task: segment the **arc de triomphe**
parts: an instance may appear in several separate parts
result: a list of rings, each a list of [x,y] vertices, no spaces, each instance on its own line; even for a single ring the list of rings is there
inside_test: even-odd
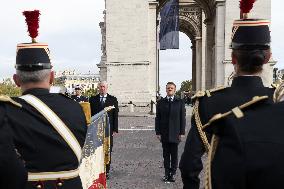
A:
[[[101,80],[106,80],[109,84],[109,93],[116,96],[121,104],[125,104],[131,101],[137,105],[147,105],[151,100],[155,101],[157,92],[159,88],[159,43],[158,39],[159,29],[159,12],[168,0],[105,0],[104,22],[100,23],[102,34],[102,56],[99,64]],[[186,34],[190,39],[192,43],[192,72],[193,90],[199,90],[206,89],[222,85],[228,85],[228,79],[233,71],[233,67],[231,63],[231,51],[229,47],[231,39],[231,32],[233,20],[238,19],[240,15],[238,0],[180,0],[180,9],[179,13],[180,31]],[[256,1],[250,18],[262,18],[271,20],[271,0]],[[271,61],[265,67],[263,74],[263,81],[268,87],[272,82],[272,72],[275,61]]]

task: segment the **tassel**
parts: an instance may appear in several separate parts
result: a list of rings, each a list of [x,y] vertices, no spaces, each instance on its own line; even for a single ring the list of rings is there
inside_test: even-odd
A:
[[[249,13],[253,7],[253,3],[254,4],[256,0],[240,0],[240,8],[242,13]]]

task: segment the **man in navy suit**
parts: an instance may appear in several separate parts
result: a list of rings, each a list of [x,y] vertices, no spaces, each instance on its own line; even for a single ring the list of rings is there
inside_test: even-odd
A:
[[[117,132],[118,134],[118,113],[119,111],[117,98],[107,93],[108,87],[108,86],[107,82],[103,81],[101,81],[98,85],[99,93],[98,95],[90,97],[89,102],[90,102],[91,110],[91,114],[92,116],[104,109],[106,107],[110,106],[114,106],[115,108],[109,111],[108,114],[110,126],[110,158],[111,160],[111,155],[113,144],[113,137]],[[106,168],[107,178],[109,178],[109,174],[110,166],[111,161],[107,164]]]
[[[163,98],[157,102],[157,107],[155,123],[155,129],[157,137],[162,143],[164,163],[165,172],[165,176],[163,180],[165,182],[175,182],[175,176],[177,168],[178,162],[178,145],[181,140],[181,138],[185,133],[185,106],[184,101],[180,99],[175,96],[176,89],[176,85],[172,82],[168,82],[166,86],[167,97]]]

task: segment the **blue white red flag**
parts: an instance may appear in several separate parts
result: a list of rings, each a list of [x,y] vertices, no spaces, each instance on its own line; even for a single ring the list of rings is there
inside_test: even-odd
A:
[[[102,110],[102,111],[95,115],[91,119],[91,123],[88,127],[85,143],[82,150],[82,156],[79,168],[79,173],[82,183],[83,189],[107,189],[106,178],[106,171],[105,167],[109,160],[110,147],[109,132],[109,124],[107,112],[106,110]]]
[[[161,50],[172,49],[179,49],[179,0],[169,0],[160,11],[161,22],[160,23],[160,35],[159,33],[160,48]]]

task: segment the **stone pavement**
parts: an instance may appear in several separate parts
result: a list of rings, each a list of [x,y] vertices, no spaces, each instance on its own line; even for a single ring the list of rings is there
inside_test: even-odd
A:
[[[182,188],[182,183],[179,170],[177,172],[177,182],[166,184],[161,180],[164,174],[161,143],[156,138],[154,128],[154,116],[137,116],[133,117],[129,116],[119,116],[119,133],[114,138],[114,146],[113,150],[111,176],[107,186],[111,189],[174,189],[178,189]],[[188,106],[187,125],[186,129],[188,131],[190,123],[190,116],[191,108]],[[179,145],[179,158],[183,150],[185,138]]]

